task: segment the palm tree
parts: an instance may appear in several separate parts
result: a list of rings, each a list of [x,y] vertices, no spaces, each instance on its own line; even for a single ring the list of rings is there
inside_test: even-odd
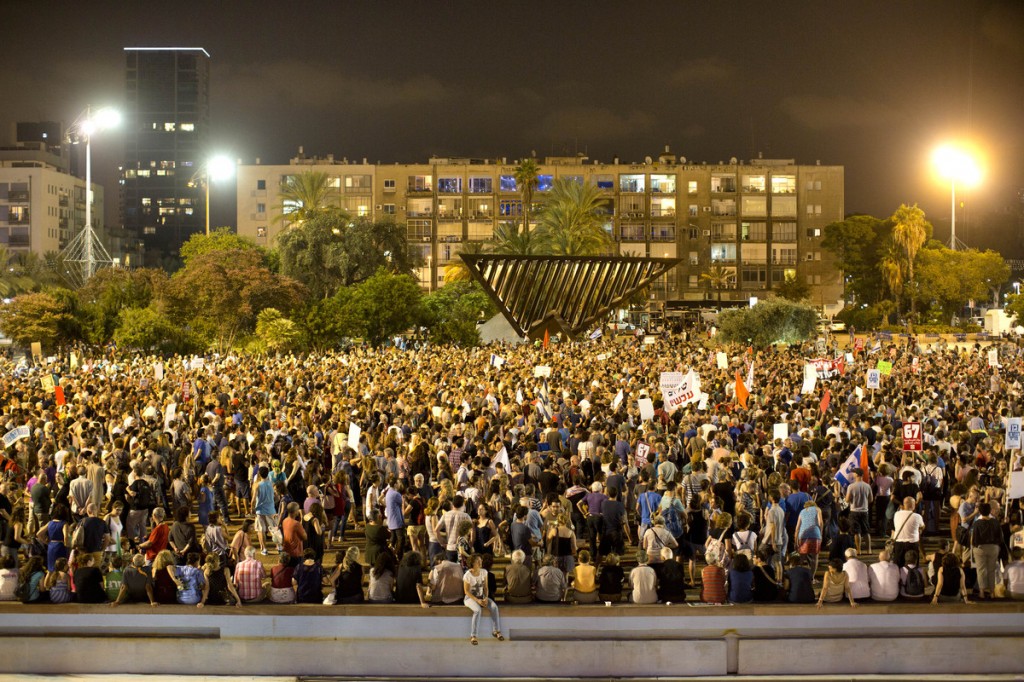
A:
[[[585,256],[606,254],[611,251],[614,242],[604,229],[601,210],[603,197],[601,190],[594,185],[563,179],[554,182],[538,213],[538,235],[550,253],[557,255]]]
[[[517,256],[540,255],[544,253],[544,246],[536,233],[515,222],[501,222],[494,232],[494,237],[487,244],[487,250],[492,253],[500,255],[512,255]]]
[[[524,223],[529,231],[531,206],[532,207],[533,194],[538,185],[539,173],[540,169],[535,158],[523,159],[515,169],[515,175],[516,185],[521,194],[523,206]]]
[[[286,177],[282,182],[279,191],[280,202],[277,207],[279,214],[274,217],[274,221],[285,221],[291,224],[299,224],[320,212],[337,211],[341,209],[336,203],[336,197],[330,186],[330,177],[326,172],[309,171]]]
[[[892,216],[893,226],[893,242],[903,250],[906,259],[905,263],[907,270],[907,282],[910,288],[910,302],[911,316],[915,311],[915,298],[914,263],[918,252],[925,242],[928,236],[928,225],[923,211],[915,203],[912,207],[902,204]]]
[[[13,297],[19,294],[39,290],[39,284],[35,278],[34,273],[26,269],[26,263],[34,268],[40,259],[36,254],[30,253],[25,254],[11,252],[7,246],[0,246],[0,297],[6,298]]]
[[[904,291],[905,275],[905,269],[902,255],[894,241],[890,240],[885,254],[879,262],[879,267],[884,282],[896,304],[897,313],[901,310],[900,301]]]
[[[446,267],[444,277],[444,281],[446,285],[454,282],[471,280],[471,276],[468,267],[461,258]],[[459,253],[470,255],[479,255],[487,252],[487,244],[483,242],[469,242],[464,244]]]
[[[729,288],[735,280],[735,275],[731,270],[719,265],[712,265],[706,272],[701,275],[701,279],[707,282],[717,293],[717,300],[721,304],[721,290],[725,288]]]

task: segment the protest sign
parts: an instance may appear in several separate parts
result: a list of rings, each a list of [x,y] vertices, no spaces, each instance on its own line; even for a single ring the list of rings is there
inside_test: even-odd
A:
[[[641,421],[647,421],[654,418],[654,409],[652,400],[648,398],[642,398],[638,400],[638,404],[640,411]]]
[[[866,387],[869,389],[876,389],[880,388],[880,381],[881,371],[876,368],[874,369],[868,369],[866,375]]]

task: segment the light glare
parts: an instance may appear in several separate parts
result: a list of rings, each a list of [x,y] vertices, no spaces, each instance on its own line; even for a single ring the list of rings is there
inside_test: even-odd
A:
[[[207,163],[207,174],[209,179],[213,181],[225,180],[233,176],[235,163],[225,155],[218,155],[209,159]]]
[[[972,155],[960,148],[950,145],[945,145],[935,150],[933,154],[933,163],[941,176],[963,186],[971,187],[980,183],[982,176],[981,169]]]

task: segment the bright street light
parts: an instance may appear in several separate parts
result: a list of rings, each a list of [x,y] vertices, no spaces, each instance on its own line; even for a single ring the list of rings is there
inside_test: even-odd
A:
[[[97,247],[104,262],[112,262],[105,249],[93,230],[92,223],[91,151],[91,137],[95,133],[118,126],[121,120],[121,115],[116,109],[105,107],[95,110],[88,106],[69,128],[66,134],[67,142],[85,142],[85,229],[70,242],[63,253],[71,260],[84,264],[83,282],[94,274],[98,261],[95,251]]]
[[[210,235],[210,185],[212,181],[221,181],[231,178],[235,171],[235,162],[225,155],[220,154],[208,158],[195,173],[189,184],[194,185],[197,181],[202,183],[205,188],[205,229],[206,235]]]
[[[951,191],[951,231],[950,246],[952,250],[956,250],[957,246],[956,233],[956,186],[958,182],[964,187],[972,187],[978,185],[982,178],[982,171],[974,157],[963,148],[952,145],[943,145],[934,151],[932,158],[933,163],[940,176],[950,181]]]

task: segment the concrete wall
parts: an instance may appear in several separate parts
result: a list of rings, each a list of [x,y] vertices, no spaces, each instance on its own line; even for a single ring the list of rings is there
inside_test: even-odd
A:
[[[469,611],[459,606],[424,610],[406,607],[207,608],[163,607],[156,613],[146,607],[44,607],[0,612],[0,672],[37,673],[181,673],[189,671],[219,674],[389,676],[444,675],[467,677],[629,677],[790,674],[1007,673],[1024,671],[1021,609],[1008,606],[980,612],[961,609],[937,612],[925,607],[863,607],[857,611],[835,607],[825,610],[760,607],[693,608],[689,607],[505,607],[502,622],[507,641],[499,643],[489,637],[490,621],[482,619],[480,646],[468,644]]]

